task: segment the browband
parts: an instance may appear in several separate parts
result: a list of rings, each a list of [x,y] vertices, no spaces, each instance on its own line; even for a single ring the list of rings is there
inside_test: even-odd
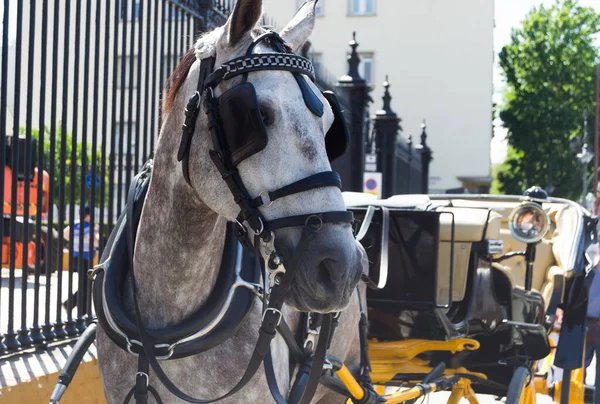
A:
[[[213,87],[223,80],[228,80],[239,75],[257,71],[270,70],[288,71],[307,75],[311,80],[315,81],[315,73],[314,68],[310,60],[301,56],[293,54],[273,53],[265,53],[261,54],[254,54],[233,59],[223,64],[207,77],[204,87]]]

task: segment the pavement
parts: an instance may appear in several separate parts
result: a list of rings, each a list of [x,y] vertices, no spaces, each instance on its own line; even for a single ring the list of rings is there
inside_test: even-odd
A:
[[[23,288],[23,270],[15,270],[13,308],[12,317],[9,302],[11,297],[9,288],[10,272],[7,268],[2,268],[1,273],[0,302],[0,335],[7,332],[10,318],[13,318],[13,328],[16,332],[24,325],[29,328],[36,322],[34,316],[36,309],[36,294],[35,277],[31,275],[26,276],[26,289]],[[40,326],[48,320],[52,323],[57,321],[59,313],[63,322],[67,317],[67,312],[61,305],[69,295],[69,271],[56,271],[50,277],[51,288],[47,288],[47,280],[46,275],[41,275],[39,280],[37,308],[38,315],[37,322]],[[72,276],[72,292],[77,291],[78,276],[75,272]],[[46,298],[49,298],[49,306],[48,319],[46,319]],[[57,286],[59,274],[62,282],[60,293]],[[77,308],[72,315],[77,316]],[[22,317],[25,312],[24,323]],[[25,301],[22,300],[25,292]]]
[[[59,273],[55,272],[50,277],[51,288],[47,289],[47,277],[43,274],[39,280],[38,292],[39,300],[37,305],[38,311],[38,323],[43,324],[46,320],[46,298],[49,294],[50,307],[48,318],[51,323],[56,321],[59,313],[62,320],[67,319],[67,314],[61,303],[66,300],[68,295],[68,272],[64,271],[59,274],[62,278],[62,287],[59,294],[57,285]],[[35,279],[33,275],[26,276],[25,302],[22,301],[23,296],[22,279],[23,274],[22,270],[15,270],[14,305],[13,309],[14,329],[18,330],[22,325],[21,316],[25,307],[25,325],[30,326],[34,322],[33,314],[35,310],[35,296],[36,292]],[[1,273],[0,302],[0,334],[4,334],[8,330],[9,310],[9,269],[2,269]],[[7,373],[13,374],[16,379],[27,377],[18,376],[20,371],[14,360],[9,364],[10,372],[6,369],[2,369],[4,374],[0,379],[0,385],[9,384],[11,380]],[[446,403],[449,396],[446,392],[436,393],[425,399],[422,403],[439,404]],[[586,384],[593,385],[595,380],[595,360],[588,370]],[[495,404],[503,401],[498,401],[492,396],[483,396],[477,396],[481,404]],[[538,394],[537,404],[553,403],[550,397]],[[78,282],[77,274],[72,274],[72,290],[76,291]],[[555,369],[554,379],[561,378],[560,369]],[[0,366],[8,366],[7,360],[0,359]],[[467,403],[466,399],[460,402]],[[32,371],[26,370],[27,374]]]

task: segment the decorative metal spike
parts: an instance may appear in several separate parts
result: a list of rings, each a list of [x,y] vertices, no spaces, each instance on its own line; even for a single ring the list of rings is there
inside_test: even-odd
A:
[[[391,108],[391,102],[392,98],[389,89],[391,85],[390,84],[388,78],[386,74],[386,78],[383,84],[384,88],[384,94],[382,98],[383,100],[383,111],[384,111],[388,114],[393,114],[393,112]]]
[[[430,148],[427,146],[427,138],[426,127],[427,129],[426,119],[423,119],[423,121],[421,125],[422,130],[421,139],[421,146],[424,148],[422,149],[428,148],[426,149]]]
[[[348,72],[348,76],[355,80],[362,80],[359,73],[358,69],[360,62],[360,58],[357,51],[358,44],[356,41],[356,31],[353,32],[353,39],[348,43],[352,49],[350,56],[348,58],[349,69]]]

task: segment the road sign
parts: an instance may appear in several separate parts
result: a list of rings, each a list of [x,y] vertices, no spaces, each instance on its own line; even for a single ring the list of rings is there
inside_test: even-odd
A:
[[[373,194],[379,199],[381,198],[382,184],[382,173],[378,172],[365,172],[364,175],[363,188],[363,192]]]
[[[377,155],[375,154],[367,154],[365,157],[365,171],[370,172],[376,172],[377,168]]]
[[[92,187],[92,177],[91,173],[88,173],[86,177],[86,185],[88,189],[91,189]],[[95,188],[98,189],[100,188],[100,184],[101,180],[99,176],[97,174],[96,177],[96,183]]]

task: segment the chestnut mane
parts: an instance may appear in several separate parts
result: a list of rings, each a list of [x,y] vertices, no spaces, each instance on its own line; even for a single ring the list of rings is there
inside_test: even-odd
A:
[[[197,59],[194,48],[188,50],[174,70],[166,81],[163,93],[167,94],[163,112],[163,115],[169,113],[172,108],[174,101],[179,90],[185,81],[192,66]]]

